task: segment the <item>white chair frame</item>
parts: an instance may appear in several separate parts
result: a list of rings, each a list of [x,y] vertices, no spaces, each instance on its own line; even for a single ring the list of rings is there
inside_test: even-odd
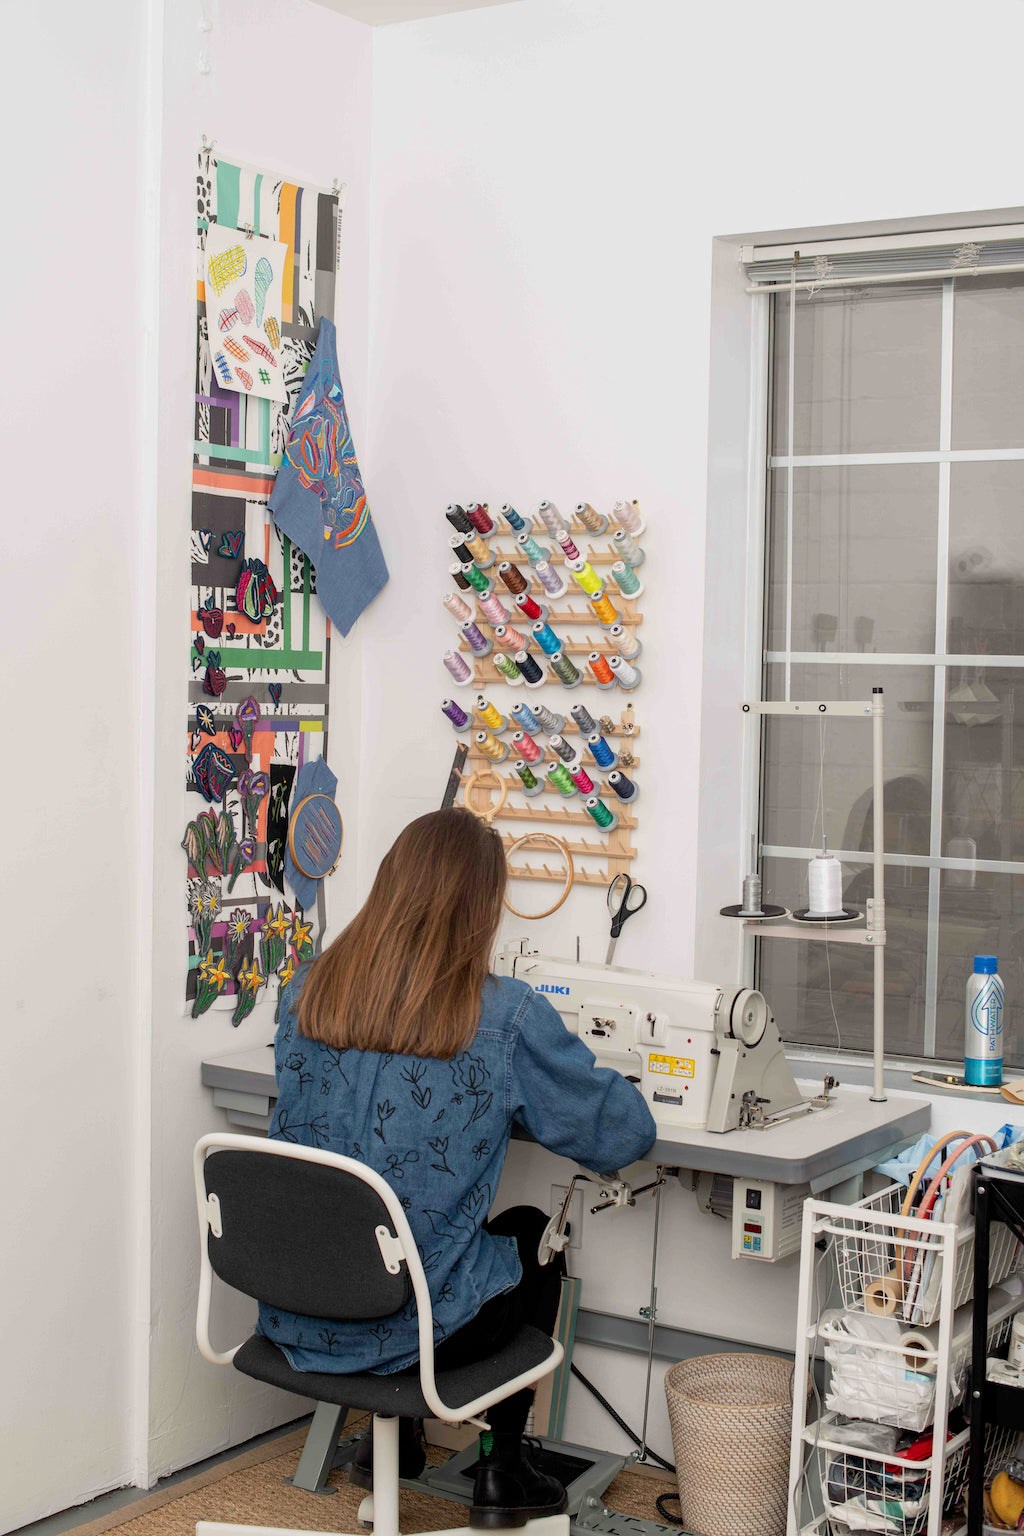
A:
[[[209,1256],[209,1234],[221,1235],[219,1203],[215,1196],[207,1197],[204,1175],[205,1157],[214,1150],[235,1149],[317,1164],[350,1173],[372,1188],[383,1199],[394,1233],[378,1227],[377,1236],[385,1268],[394,1275],[406,1263],[417,1309],[419,1345],[419,1375],[422,1394],[434,1417],[452,1424],[471,1423],[485,1430],[490,1426],[480,1415],[486,1408],[535,1383],[560,1365],[565,1351],[555,1339],[548,1357],[538,1365],[467,1403],[456,1407],[442,1402],[437,1391],[434,1367],[433,1318],[428,1286],[414,1237],[397,1196],[382,1176],[354,1159],[321,1150],[235,1133],[211,1133],[198,1140],[193,1159],[201,1254],[196,1334],[200,1354],[214,1365],[230,1365],[242,1344],[223,1352],[213,1348],[209,1328],[214,1273]],[[359,1505],[358,1520],[376,1536],[399,1536],[398,1417],[373,1414],[373,1491]],[[196,1536],[320,1536],[313,1532],[205,1521],[196,1524]],[[530,1536],[570,1536],[567,1514],[529,1521]],[[479,1536],[467,1526],[438,1531],[434,1536]]]

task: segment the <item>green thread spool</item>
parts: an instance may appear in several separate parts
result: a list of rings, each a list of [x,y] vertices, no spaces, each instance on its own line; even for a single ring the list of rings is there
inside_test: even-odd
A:
[[[537,779],[529,765],[524,760],[517,760],[514,766],[516,774],[520,778],[525,793],[532,796],[538,794],[543,787]]]
[[[623,561],[617,561],[612,564],[611,569],[612,576],[620,590],[625,597],[639,596],[643,590],[643,586],[633,569]]]
[[[491,592],[493,585],[476,564],[462,566],[462,572],[469,583],[480,595],[487,596]]]
[[[505,652],[495,652],[492,656],[493,664],[511,686],[522,685],[522,677],[512,658]]]
[[[581,674],[572,661],[565,653],[560,651],[553,654],[549,657],[551,669],[565,687],[572,688],[576,687],[581,681]]]
[[[563,763],[552,763],[547,770],[548,779],[563,796],[569,797],[577,794],[577,789]]]
[[[619,818],[595,795],[587,798],[584,806],[600,829],[608,831],[613,830],[617,824]]]

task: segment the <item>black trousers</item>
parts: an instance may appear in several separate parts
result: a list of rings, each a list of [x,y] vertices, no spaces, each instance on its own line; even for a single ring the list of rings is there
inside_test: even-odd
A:
[[[494,1235],[512,1236],[516,1241],[522,1267],[522,1277],[513,1289],[485,1303],[477,1315],[435,1349],[435,1367],[438,1372],[456,1368],[485,1358],[508,1343],[525,1324],[549,1334],[553,1333],[559,1305],[561,1278],[565,1271],[564,1255],[555,1255],[546,1267],[538,1263],[538,1245],[549,1218],[543,1210],[522,1205],[508,1209],[485,1223],[485,1230]],[[486,1417],[497,1434],[523,1435],[535,1392],[525,1388],[486,1410]]]

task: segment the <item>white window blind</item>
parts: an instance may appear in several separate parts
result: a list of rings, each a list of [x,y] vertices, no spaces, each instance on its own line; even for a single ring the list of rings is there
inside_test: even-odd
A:
[[[781,245],[741,247],[740,256],[750,278],[753,291],[778,291],[793,286],[795,255],[795,286],[806,290],[854,284],[911,282],[974,273],[1007,273],[1024,271],[1024,226],[1017,224],[891,236],[812,241]]]

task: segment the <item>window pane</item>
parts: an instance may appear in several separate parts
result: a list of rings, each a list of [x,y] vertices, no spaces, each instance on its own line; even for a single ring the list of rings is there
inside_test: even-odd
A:
[[[952,445],[955,450],[1000,447],[1024,447],[1024,276],[1005,275],[979,278],[958,278],[955,285],[952,416]]]
[[[943,853],[950,857],[1024,861],[1024,669],[958,668],[947,668],[943,802]],[[948,872],[943,879],[946,886],[955,874],[954,886],[965,872]]]
[[[873,952],[865,946],[781,938],[760,940],[757,984],[771,1007],[784,1040],[849,1050],[871,1051],[873,1035]],[[923,1053],[928,887],[927,870],[886,870],[886,1037],[889,1053]],[[765,898],[793,909],[806,905],[807,873],[804,860],[764,859]],[[844,870],[844,901],[862,910],[873,885],[870,865],[847,865]]]
[[[934,652],[935,621],[937,465],[886,465],[794,470],[792,650],[799,651]],[[769,613],[769,650],[786,649],[787,469],[771,472]]]
[[[796,299],[794,449],[797,454],[906,451],[939,448],[941,289],[940,283],[825,291],[808,300],[805,290]],[[773,453],[788,452],[788,384],[789,298],[783,293],[775,299]]]
[[[949,650],[954,653],[1024,654],[1024,462],[1000,462],[953,464],[950,469],[950,523]],[[1019,300],[1024,317],[1024,289]]]
[[[976,953],[996,954],[1005,989],[1004,1017],[1004,1061],[1016,1069],[1024,1065],[1024,877],[977,872],[973,886],[948,887],[949,872],[944,872],[940,903],[936,1055],[954,1061],[963,1060],[965,990]]]
[[[762,838],[767,846],[819,847],[822,820],[815,814],[821,782],[824,802],[824,830],[831,848],[872,849],[872,728],[868,722],[848,717],[805,719],[770,716],[765,718]],[[932,673],[931,669],[840,665],[793,665],[791,695],[794,700],[869,699],[874,685],[885,689],[885,852],[927,855],[929,850],[932,742]],[[775,663],[767,669],[766,698],[784,698],[784,667]]]

